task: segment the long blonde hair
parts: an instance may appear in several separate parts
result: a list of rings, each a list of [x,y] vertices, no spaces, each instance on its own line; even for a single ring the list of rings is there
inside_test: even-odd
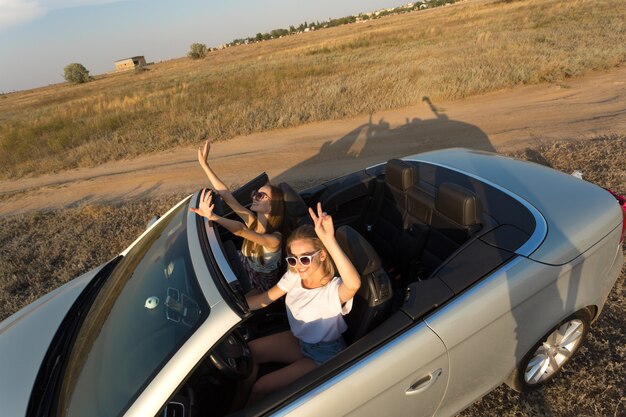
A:
[[[285,235],[285,209],[284,194],[281,189],[269,183],[265,184],[271,188],[270,212],[267,218],[266,234],[271,234],[275,232],[281,232],[282,235],[281,240]],[[264,249],[262,245],[246,239],[244,239],[242,246],[242,252],[245,256],[253,258],[262,265],[264,264]],[[259,222],[258,216],[250,226],[250,229],[256,231]]]
[[[286,247],[288,252],[292,242],[298,240],[306,240],[310,241],[315,250],[323,250],[326,254],[326,258],[322,261],[322,266],[324,275],[330,275],[332,280],[336,273],[336,269],[333,261],[325,247],[317,235],[313,226],[311,225],[302,225],[295,229],[291,234],[287,240]]]

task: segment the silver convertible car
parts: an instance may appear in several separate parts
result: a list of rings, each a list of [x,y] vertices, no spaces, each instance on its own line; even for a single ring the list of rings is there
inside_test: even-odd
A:
[[[198,205],[199,194],[188,197],[151,225],[131,246],[114,259],[34,302],[0,324],[0,414],[8,416],[247,416],[270,415],[324,416],[452,416],[504,382],[519,392],[538,388],[555,376],[578,349],[590,327],[598,317],[623,265],[624,216],[614,197],[601,187],[546,167],[483,152],[451,148],[389,161],[297,193],[283,182],[291,225],[307,222],[306,208],[319,202],[334,217],[337,238],[361,275],[362,284],[347,319],[346,349],[288,387],[243,410],[230,411],[239,380],[248,377],[252,364],[248,341],[288,328],[283,304],[251,312],[243,295],[250,285],[236,253],[241,242],[226,231],[187,210]],[[268,181],[265,173],[236,191],[235,196],[248,205],[251,192]],[[260,372],[269,372],[281,364],[270,364]]]

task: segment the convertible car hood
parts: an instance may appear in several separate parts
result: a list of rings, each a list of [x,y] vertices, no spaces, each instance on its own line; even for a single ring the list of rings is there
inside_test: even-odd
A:
[[[449,149],[416,155],[407,159],[429,162],[461,171],[488,182],[510,192],[538,210],[545,220],[547,232],[537,248],[528,257],[545,264],[560,265],[565,264],[580,255],[617,227],[621,226],[622,219],[619,207],[612,196],[605,190],[591,183],[535,163],[516,160],[491,153],[464,149]]]
[[[2,404],[2,415],[11,416],[25,416],[27,409],[30,395],[42,361],[55,334],[59,325],[81,292],[102,267],[99,267],[71,281],[24,308],[0,323],[0,383],[0,404]]]

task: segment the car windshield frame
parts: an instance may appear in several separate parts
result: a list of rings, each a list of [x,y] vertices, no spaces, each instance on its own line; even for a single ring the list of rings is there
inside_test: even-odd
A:
[[[236,268],[233,264],[239,261],[237,250],[231,241],[223,241],[219,229],[220,225],[196,214],[195,219],[195,226],[197,230],[200,250],[206,266],[209,270],[215,286],[224,301],[243,319],[251,313],[237,275]],[[225,209],[222,200],[215,200],[217,214],[223,214]],[[199,205],[201,192],[197,192],[192,198],[191,203],[195,207]],[[247,189],[248,185],[254,182],[257,178],[236,190],[235,194]],[[208,289],[205,294],[210,295]],[[201,279],[200,285],[204,284]]]
[[[187,234],[194,232],[187,229],[189,197],[173,208],[130,247],[99,289],[72,341],[62,378],[57,387],[56,403],[51,406],[55,415],[64,416],[101,415],[120,415],[129,407],[160,370],[207,318],[210,313],[210,307],[201,289],[191,261]]]

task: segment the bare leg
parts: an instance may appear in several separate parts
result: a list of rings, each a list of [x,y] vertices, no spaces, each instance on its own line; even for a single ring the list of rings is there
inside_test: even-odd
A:
[[[304,357],[285,367],[261,377],[254,385],[248,401],[248,405],[252,404],[259,401],[269,394],[274,392],[288,385],[307,373],[316,368],[315,363],[310,358]]]
[[[299,341],[290,331],[286,331],[253,340],[249,344],[253,359],[253,369],[249,377],[242,381],[238,384],[237,391],[233,400],[232,411],[242,408],[246,401],[251,390],[257,379],[259,364],[271,362],[280,362],[290,364],[303,359]]]

